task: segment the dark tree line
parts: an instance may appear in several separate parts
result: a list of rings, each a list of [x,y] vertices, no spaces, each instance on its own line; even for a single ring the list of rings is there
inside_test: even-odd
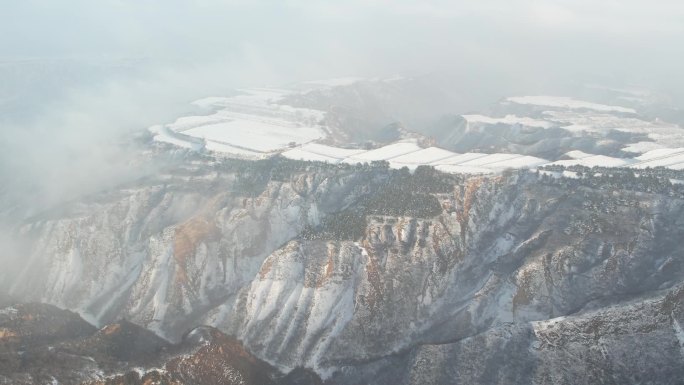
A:
[[[539,168],[538,172],[541,183],[552,185],[558,185],[566,187],[585,186],[601,190],[627,190],[665,195],[671,197],[684,198],[684,184],[676,181],[684,181],[684,171],[667,169],[662,167],[641,169],[623,168],[573,166],[547,165]],[[571,172],[572,177],[565,172]]]

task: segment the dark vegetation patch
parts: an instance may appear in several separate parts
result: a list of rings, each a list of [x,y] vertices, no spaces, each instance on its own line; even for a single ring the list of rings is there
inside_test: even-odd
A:
[[[367,215],[381,215],[399,217],[432,218],[442,213],[442,207],[435,194],[452,192],[455,184],[462,182],[463,177],[438,172],[433,167],[421,166],[411,174],[408,169],[392,170],[386,166],[382,169],[388,174],[388,178],[384,178],[377,186],[371,186],[371,192],[346,209],[326,217],[318,227],[306,229],[301,236],[306,239],[358,240],[364,236],[367,223]]]
[[[542,173],[539,177],[542,184],[572,188],[578,186],[584,186],[599,190],[625,190],[657,194],[684,199],[684,170],[674,170],[661,167],[641,169],[600,167],[570,166],[549,165],[540,167],[540,170],[556,173],[557,177]],[[559,177],[564,171],[576,172],[577,178]]]

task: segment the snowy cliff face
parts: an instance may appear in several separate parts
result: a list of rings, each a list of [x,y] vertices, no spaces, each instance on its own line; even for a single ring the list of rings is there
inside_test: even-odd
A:
[[[579,384],[618,383],[679,384],[684,373],[681,332],[680,325],[684,316],[684,287],[680,285],[642,300],[626,301],[621,304],[562,317],[527,323],[507,323],[466,338],[448,343],[422,345],[401,354],[367,363],[344,367],[332,383],[359,384],[371,383],[380,384]]]
[[[439,190],[404,173],[379,167],[335,167],[280,160],[250,174],[232,167],[202,164],[77,204],[64,212],[42,217],[21,227],[21,232],[38,240],[20,277],[2,277],[14,296],[48,302],[78,311],[101,324],[123,316],[175,340],[196,324],[209,324],[240,339],[257,356],[285,371],[304,365],[339,383],[395,382],[398,377],[405,383],[513,383],[520,368],[505,360],[508,353],[537,370],[531,380],[545,384],[572,354],[577,373],[591,367],[593,354],[604,356],[603,368],[613,366],[614,372],[596,372],[585,381],[627,373],[645,376],[654,366],[617,369],[620,354],[628,354],[635,344],[656,362],[667,355],[669,375],[681,374],[684,315],[681,294],[684,275],[684,202],[654,194],[545,184],[528,172],[468,178],[435,174],[446,181]],[[486,362],[487,372],[476,371],[471,362]],[[669,343],[663,354],[656,342]],[[641,341],[657,334],[647,345]]]
[[[684,251],[676,240],[684,236],[683,201],[666,202],[652,196],[626,192],[614,193],[632,206],[612,206],[613,199],[605,193],[587,190],[567,191],[536,184],[527,177],[470,178],[450,194],[440,194],[443,213],[430,219],[370,215],[363,238],[357,241],[292,241],[267,258],[253,282],[242,290],[234,306],[233,317],[217,323],[238,336],[266,360],[288,367],[309,366],[324,374],[344,365],[375,360],[394,352],[403,352],[419,344],[441,344],[465,339],[508,323],[530,325],[531,321],[551,319],[589,309],[614,300],[631,298],[682,283]],[[672,341],[676,336],[670,326],[664,331]]]
[[[265,181],[256,186],[251,176],[244,177],[230,167],[222,169],[204,165],[199,169],[181,171],[97,197],[93,201],[76,203],[63,212],[49,214],[21,227],[20,235],[36,241],[21,275],[2,277],[12,297],[40,301],[76,310],[96,324],[109,322],[121,316],[153,329],[174,340],[194,324],[195,318],[220,304],[230,302],[237,291],[253,279],[265,258],[281,245],[299,234],[305,226],[315,226],[326,213],[339,210],[364,189],[356,180],[364,175],[354,173],[319,175],[314,172],[292,174],[287,181]]]

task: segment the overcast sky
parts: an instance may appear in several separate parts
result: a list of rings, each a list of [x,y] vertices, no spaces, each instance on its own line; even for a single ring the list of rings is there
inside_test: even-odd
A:
[[[4,2],[0,20],[0,55],[6,57],[32,57],[99,56],[149,59],[177,66],[207,67],[220,66],[230,69],[225,74],[227,80],[238,71],[244,72],[236,78],[271,80],[305,78],[316,76],[441,70],[450,66],[480,63],[485,66],[534,73],[561,72],[570,74],[603,72],[612,69],[618,74],[636,78],[649,76],[645,71],[673,74],[683,61],[684,2],[677,0],[572,0],[479,0],[475,1],[433,0],[280,0],[274,1],[244,0],[9,0]]]

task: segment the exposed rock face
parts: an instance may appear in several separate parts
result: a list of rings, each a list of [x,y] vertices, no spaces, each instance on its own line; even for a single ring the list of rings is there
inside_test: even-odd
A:
[[[504,323],[526,323],[575,313],[600,301],[628,298],[682,282],[682,247],[671,240],[682,237],[682,202],[665,202],[651,196],[621,192],[639,205],[618,207],[608,215],[592,209],[576,209],[596,200],[609,206],[604,194],[579,189],[571,194],[524,180],[495,178],[468,180],[453,193],[440,196],[445,212],[434,218],[370,217],[362,241],[293,241],[269,257],[255,280],[234,305],[235,319],[227,322],[227,330],[240,336],[262,356],[274,362],[289,365],[307,365],[323,371],[343,363],[381,358],[391,352],[403,351],[418,343],[440,343],[467,338]],[[676,338],[671,329],[669,339]]]
[[[682,287],[684,277],[684,201],[645,192],[543,184],[531,172],[467,178],[418,172],[413,176],[381,167],[350,167],[316,166],[278,160],[246,173],[233,165],[219,167],[199,164],[197,169],[172,174],[83,204],[60,216],[39,218],[21,229],[38,240],[23,277],[5,277],[14,295],[38,299],[86,313],[101,323],[124,317],[179,340],[184,331],[197,324],[209,324],[240,339],[258,357],[286,371],[302,366],[310,368],[338,383],[575,383],[660,381],[684,376]],[[667,371],[661,378],[648,375],[659,368]]]

